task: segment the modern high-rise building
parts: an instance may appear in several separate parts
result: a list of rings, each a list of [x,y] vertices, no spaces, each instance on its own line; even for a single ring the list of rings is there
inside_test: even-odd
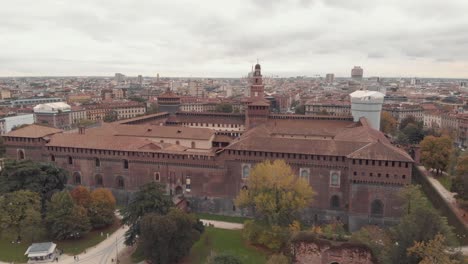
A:
[[[115,81],[119,83],[124,81],[125,75],[121,73],[115,73]]]
[[[142,75],[138,75],[137,80],[137,81],[141,88],[143,81],[143,76]]]
[[[334,81],[334,75],[333,73],[330,73],[326,74],[326,82],[329,83],[333,83]]]
[[[354,67],[351,71],[351,78],[355,80],[360,80],[358,81],[362,80],[363,76],[363,69],[359,66],[354,66]]]

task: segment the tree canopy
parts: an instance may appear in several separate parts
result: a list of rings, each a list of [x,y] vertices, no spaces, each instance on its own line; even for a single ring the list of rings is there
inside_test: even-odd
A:
[[[70,238],[78,238],[89,231],[91,227],[88,218],[86,209],[83,207],[74,203],[73,199],[68,191],[64,190],[56,193],[52,196],[51,201],[47,203],[47,213],[45,218],[49,231],[54,238],[60,240]]]
[[[113,195],[110,190],[102,188],[97,188],[91,192],[90,196],[91,200],[88,208],[88,215],[90,219],[91,224],[93,228],[100,228],[114,223],[115,219],[115,215],[116,201]]]
[[[224,103],[222,103],[217,105],[216,104],[215,111],[218,112],[231,113],[233,112],[233,108],[232,104]]]
[[[0,194],[3,194],[20,190],[29,190],[40,194],[42,211],[45,209],[45,202],[51,198],[54,193],[63,189],[67,181],[68,172],[62,169],[47,163],[40,163],[27,160],[23,160],[21,161],[7,161],[3,169],[0,174]]]
[[[0,197],[0,234],[11,238],[20,240],[25,237],[32,239],[34,239],[41,235],[42,226],[41,209],[40,197],[38,193],[35,193],[28,190],[20,190],[13,192],[7,193],[1,196]]]
[[[452,140],[447,136],[438,137],[430,136],[426,136],[420,145],[421,147],[421,161],[426,167],[435,169],[438,173],[445,170],[449,164],[451,151],[452,151]]]
[[[133,198],[130,202],[128,206],[121,210],[121,213],[123,217],[122,222],[129,226],[129,230],[125,233],[125,245],[133,245],[136,241],[137,236],[140,234],[140,221],[143,216],[148,213],[155,213],[161,215],[166,215],[173,206],[173,203],[169,196],[165,194],[164,186],[158,183],[149,183],[140,187],[139,191],[135,193]]]
[[[196,228],[198,220],[195,215],[186,213],[174,208],[166,215],[161,215],[153,213],[147,214],[141,219],[141,232],[139,245],[143,250],[145,257],[153,263],[167,264],[172,263],[176,263],[184,257],[188,255],[192,246],[200,237],[201,232]]]
[[[380,129],[383,133],[390,134],[394,134],[396,131],[397,125],[397,121],[389,112],[383,111],[382,110],[381,117]]]
[[[415,242],[413,246],[407,250],[409,255],[417,256],[422,259],[418,264],[434,264],[438,263],[443,264],[456,264],[460,263],[459,261],[452,259],[448,251],[447,245],[446,245],[444,236],[438,233],[434,238],[428,241]]]
[[[273,161],[265,161],[256,165],[252,170],[247,181],[247,185],[248,189],[241,190],[236,200],[237,205],[241,208],[246,208],[252,211],[258,219],[272,225],[288,226],[296,219],[300,210],[308,206],[312,201],[314,193],[308,182],[294,174],[290,166],[286,164],[284,160],[277,160]]]

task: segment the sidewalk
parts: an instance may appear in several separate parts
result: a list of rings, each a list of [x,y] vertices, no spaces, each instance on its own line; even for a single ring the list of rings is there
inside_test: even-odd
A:
[[[210,220],[200,219],[203,223],[205,225],[211,225],[216,228],[225,229],[236,230],[243,229],[243,224],[237,223],[226,222],[220,221]]]

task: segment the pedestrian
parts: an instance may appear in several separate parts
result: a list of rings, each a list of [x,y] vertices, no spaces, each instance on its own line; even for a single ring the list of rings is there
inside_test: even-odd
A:
[[[76,255],[74,255],[74,259],[76,262]]]
[[[103,232],[101,232],[101,238],[103,236]]]
[[[109,233],[107,233],[107,239],[109,237]]]
[[[111,260],[112,264],[114,261],[113,257]]]

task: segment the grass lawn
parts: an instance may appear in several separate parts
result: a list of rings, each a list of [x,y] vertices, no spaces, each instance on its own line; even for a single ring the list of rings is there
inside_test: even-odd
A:
[[[443,175],[439,176],[434,176],[434,178],[438,180],[444,187],[446,190],[450,191],[452,183],[452,177],[448,175]]]
[[[18,262],[25,263],[27,262],[27,258],[24,254],[31,243],[23,241],[21,244],[12,244],[11,241],[8,241],[4,239],[0,239],[0,261],[7,262]]]
[[[116,218],[116,222],[111,226],[98,230],[94,230],[90,232],[80,239],[76,240],[54,241],[57,245],[58,248],[64,250],[64,253],[69,254],[77,254],[82,252],[87,248],[94,246],[105,239],[106,235],[102,237],[100,235],[101,232],[111,234],[121,226],[119,221]],[[24,254],[27,249],[30,245],[32,241],[24,240],[19,244],[12,244],[11,241],[4,239],[0,239],[0,261],[7,262],[18,262],[23,263],[27,262],[27,258]],[[45,242],[51,240],[45,239],[38,241],[33,242]]]
[[[206,263],[206,260],[211,251],[221,254],[222,253],[227,253],[240,257],[244,264],[261,264],[266,262],[267,254],[262,250],[249,245],[242,239],[241,230],[231,230],[219,229],[211,227],[206,227],[204,233],[200,239],[192,248],[188,260],[190,264],[201,264]]]
[[[111,234],[121,227],[120,221],[117,218],[113,225],[101,229],[97,229],[90,232],[81,238],[74,240],[54,241],[57,245],[58,248],[63,250],[65,254],[71,255],[75,255],[81,253],[86,249],[94,246],[107,238],[106,234],[112,235]],[[101,238],[101,231],[104,234]]]
[[[228,222],[237,223],[244,223],[244,221],[249,219],[250,218],[242,217],[231,216],[217,215],[205,213],[196,213],[196,214],[200,219],[211,220]]]

